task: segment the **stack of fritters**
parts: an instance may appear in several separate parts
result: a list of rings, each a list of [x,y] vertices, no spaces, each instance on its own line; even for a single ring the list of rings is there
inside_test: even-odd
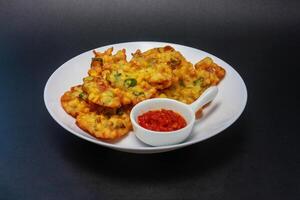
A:
[[[61,97],[61,102],[65,111],[76,118],[76,123],[80,128],[101,139],[117,139],[128,133],[132,128],[129,115],[132,107],[136,104],[146,99],[159,97],[175,99],[188,104],[194,102],[202,93],[209,86],[218,84],[225,75],[225,70],[213,62],[211,58],[207,57],[195,64],[195,67],[183,57],[180,52],[176,51],[169,45],[164,47],[151,49],[145,52],[138,50],[132,54],[132,59],[127,62],[125,49],[119,51],[113,55],[113,48],[108,49],[102,53],[94,51],[95,56],[92,60],[91,67],[88,72],[88,76],[83,79],[83,84],[78,86],[73,87]]]

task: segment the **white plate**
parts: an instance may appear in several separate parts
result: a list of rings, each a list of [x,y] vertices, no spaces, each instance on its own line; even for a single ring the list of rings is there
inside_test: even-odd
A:
[[[215,100],[204,110],[203,117],[196,122],[191,136],[184,142],[176,145],[157,147],[151,147],[139,141],[133,133],[129,133],[126,137],[116,143],[110,143],[99,140],[91,136],[87,133],[83,131],[75,125],[75,120],[64,111],[60,103],[60,98],[65,91],[69,90],[71,86],[81,84],[83,77],[87,76],[87,72],[90,66],[91,59],[93,56],[92,50],[81,54],[73,58],[62,65],[52,74],[48,80],[44,90],[44,100],[47,108],[50,114],[54,119],[58,123],[64,128],[75,135],[81,138],[97,144],[121,151],[136,153],[155,153],[169,151],[184,147],[202,141],[219,133],[231,125],[235,121],[236,121],[243,111],[245,107],[247,99],[247,92],[245,84],[240,76],[230,65],[218,58],[206,52],[193,48],[176,44],[160,42],[130,42],[126,43],[122,43],[109,45],[95,49],[98,51],[103,51],[110,47],[114,47],[114,51],[125,48],[127,53],[128,59],[130,59],[132,53],[139,49],[143,51],[156,47],[161,47],[166,45],[170,45],[183,54],[187,60],[193,63],[193,64],[207,56],[209,56],[219,65],[223,67],[226,71],[225,77],[218,86],[219,92]]]

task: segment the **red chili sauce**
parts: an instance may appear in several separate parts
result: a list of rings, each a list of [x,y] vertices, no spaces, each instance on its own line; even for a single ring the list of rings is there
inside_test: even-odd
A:
[[[157,110],[149,111],[139,116],[138,117],[138,123],[143,127],[150,130],[157,131],[174,131],[182,128],[186,126],[187,124],[184,118],[179,114],[171,110],[160,109],[162,110]]]

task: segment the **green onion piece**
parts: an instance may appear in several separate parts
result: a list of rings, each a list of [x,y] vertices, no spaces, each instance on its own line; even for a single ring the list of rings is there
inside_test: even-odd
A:
[[[92,81],[93,79],[93,77],[89,76],[87,77],[86,78],[85,76],[84,81]]]
[[[126,79],[124,82],[125,87],[133,87],[137,85],[137,83],[136,79],[130,78],[131,79]]]
[[[139,92],[135,91],[132,93],[136,96],[143,95],[145,93],[143,92]]]
[[[198,86],[202,85],[203,79],[204,78],[200,78],[194,81],[193,80],[193,84],[196,86]]]
[[[179,80],[179,85],[183,87],[185,86],[184,81],[183,80]]]
[[[117,73],[114,74],[114,76],[115,80],[119,80],[121,75],[123,74],[117,72]]]
[[[79,98],[83,99],[84,100],[88,99],[87,98],[87,95],[83,92],[79,94]]]

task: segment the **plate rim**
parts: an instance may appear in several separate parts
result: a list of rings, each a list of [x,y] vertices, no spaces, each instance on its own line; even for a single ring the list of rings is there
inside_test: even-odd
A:
[[[47,81],[44,88],[43,96],[45,105],[47,110],[52,118],[61,126],[66,130],[75,135],[83,139],[96,144],[110,148],[122,151],[156,151],[160,150],[163,151],[168,149],[173,150],[198,143],[208,139],[220,133],[226,129],[236,121],[240,117],[244,110],[246,106],[248,98],[248,94],[246,85],[244,81],[238,72],[229,64],[223,60],[216,56],[203,50],[188,46],[174,43],[167,42],[151,41],[132,41],[130,42],[124,42],[106,45],[91,49],[83,52],[69,59],[58,67],[50,76]],[[85,53],[101,48],[105,48],[117,45],[127,45],[134,43],[155,43],[169,45],[175,45],[180,46],[184,48],[189,48],[206,53],[213,56],[217,58],[229,66],[236,75],[242,84],[242,87],[244,91],[244,96],[243,101],[241,105],[241,108],[237,114],[228,121],[227,121],[225,125],[220,128],[213,130],[209,136],[195,140],[187,141],[177,144],[164,146],[160,146],[152,147],[154,146],[136,147],[129,147],[119,146],[113,143],[108,143],[95,138],[90,138],[79,133],[68,127],[57,119],[52,111],[48,102],[46,98],[49,85],[55,74],[59,72],[63,65],[74,59],[75,59]]]

